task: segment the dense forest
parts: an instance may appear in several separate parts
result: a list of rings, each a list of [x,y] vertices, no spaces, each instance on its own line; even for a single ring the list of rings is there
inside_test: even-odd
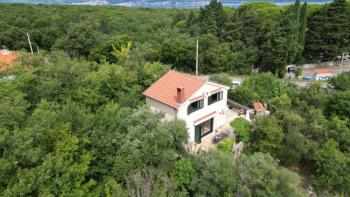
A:
[[[193,72],[195,63],[195,41],[199,40],[200,61],[200,72],[204,73],[221,72],[228,72],[238,74],[249,74],[254,68],[283,75],[285,65],[294,63],[299,64],[306,62],[332,60],[343,53],[350,50],[350,5],[344,0],[337,0],[332,3],[324,5],[309,5],[305,2],[302,6],[298,0],[292,6],[280,7],[270,3],[248,3],[236,8],[225,8],[219,3],[214,1],[199,10],[128,8],[100,6],[63,6],[4,4],[0,5],[0,43],[13,50],[29,49],[26,33],[30,34],[35,49],[51,51],[56,50],[64,50],[72,57],[85,59],[98,62],[107,61],[114,64],[119,59],[110,54],[114,48],[119,49],[131,41],[130,50],[136,51],[136,56],[150,62],[159,61],[180,70]]]
[[[0,5],[0,42],[11,49],[28,51],[26,32],[30,34],[36,52],[37,46],[41,52],[33,54],[23,52],[20,58],[21,63],[8,72],[0,74],[0,196],[226,196],[307,196],[306,189],[310,183],[319,196],[350,196],[350,73],[343,73],[330,80],[327,87],[312,84],[305,88],[297,87],[276,76],[282,74],[285,64],[311,61],[316,59],[329,60],[339,53],[349,48],[349,6],[344,0],[336,0],[330,4],[318,6],[297,3],[286,7],[279,7],[266,3],[249,3],[234,9],[224,8],[216,0],[200,10],[182,10],[142,9],[111,7],[25,5]],[[247,130],[243,138],[247,145],[242,155],[235,159],[231,153],[219,149],[190,155],[184,146],[188,136],[184,121],[160,122],[162,115],[149,112],[142,97],[143,91],[170,69],[193,72],[196,38],[200,44],[200,73],[224,73],[215,75],[210,79],[229,85],[231,81],[228,74],[249,74],[254,67],[269,72],[251,75],[238,88],[230,90],[230,97],[249,106],[254,100],[266,103],[272,115],[259,118],[251,124],[246,122],[239,130]]]

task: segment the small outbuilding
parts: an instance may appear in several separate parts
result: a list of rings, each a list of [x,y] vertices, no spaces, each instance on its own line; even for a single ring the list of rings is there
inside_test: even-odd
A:
[[[258,116],[265,116],[270,114],[270,111],[267,110],[262,103],[258,102],[254,102],[253,105],[255,111],[255,115]]]

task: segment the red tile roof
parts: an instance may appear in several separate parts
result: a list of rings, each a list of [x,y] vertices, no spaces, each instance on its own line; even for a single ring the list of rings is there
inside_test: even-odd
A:
[[[181,105],[176,101],[177,91],[177,87],[184,87],[184,99],[187,100],[199,89],[206,83],[206,80],[200,78],[195,76],[171,70],[168,72],[152,85],[142,93],[144,95],[151,98],[177,109]]]
[[[316,74],[329,74],[336,73],[336,71],[335,70],[327,69],[317,69],[315,70]]]
[[[2,50],[0,52],[0,72],[7,71],[13,64],[17,56],[17,53],[12,51],[6,51],[6,52]]]
[[[253,104],[255,112],[256,111],[260,111],[265,110],[265,109],[262,103],[258,102],[254,102]]]

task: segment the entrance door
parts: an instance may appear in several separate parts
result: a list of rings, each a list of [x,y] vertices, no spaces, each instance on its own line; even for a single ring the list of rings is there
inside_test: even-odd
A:
[[[209,134],[213,131],[213,124],[214,118],[212,118],[208,120],[204,122],[203,122],[200,124],[195,126],[195,142],[197,143],[201,143],[201,138]]]

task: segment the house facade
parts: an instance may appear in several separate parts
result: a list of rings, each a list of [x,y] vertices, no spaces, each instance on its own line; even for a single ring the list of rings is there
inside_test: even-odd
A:
[[[188,143],[200,143],[202,139],[209,136],[214,133],[215,130],[225,125],[226,121],[225,111],[228,110],[226,103],[227,103],[227,92],[229,87],[215,83],[187,74],[174,71],[169,71],[142,94],[146,97],[146,102],[152,111],[157,112],[163,112],[165,116],[163,120],[168,121],[176,119],[181,119],[186,122],[186,126],[189,136]]]
[[[335,70],[325,69],[318,69],[314,70],[314,72],[312,76],[313,80],[328,80],[336,75],[336,71]]]

